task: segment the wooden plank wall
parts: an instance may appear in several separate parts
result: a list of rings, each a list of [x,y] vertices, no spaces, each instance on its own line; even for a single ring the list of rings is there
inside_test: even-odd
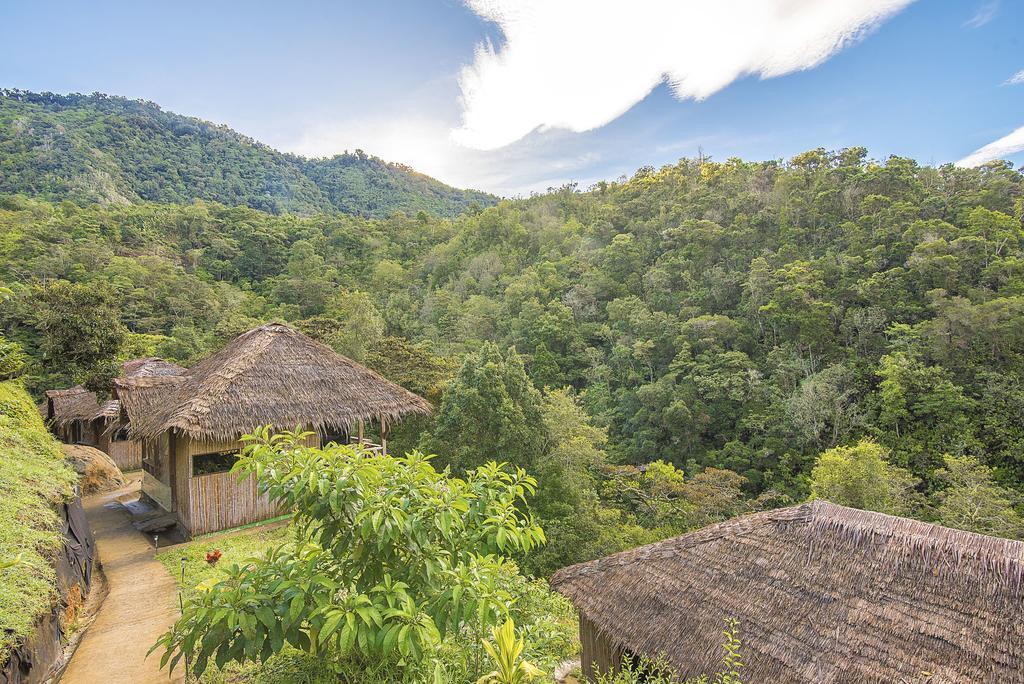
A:
[[[582,649],[581,658],[581,667],[584,677],[589,681],[595,681],[598,675],[618,670],[623,656],[623,650],[614,646],[610,641],[601,635],[596,625],[581,614],[580,619],[580,637]]]
[[[140,469],[142,465],[142,445],[141,441],[135,440],[125,440],[121,441],[110,441],[107,449],[107,453],[119,468],[124,472],[136,470]]]
[[[179,515],[194,536],[257,522],[281,515],[286,511],[271,503],[267,497],[259,495],[254,477],[250,476],[240,482],[238,475],[226,472],[189,477],[188,497],[189,503],[187,517],[183,510]],[[243,447],[237,440],[217,441],[187,440],[177,450],[177,459],[180,464],[188,463],[188,474],[191,475],[191,457],[206,453],[211,453]],[[320,436],[314,433],[306,440],[309,446],[316,447],[320,445]]]
[[[258,494],[255,478],[251,475],[240,481],[238,475],[227,472],[194,477],[190,478],[190,512],[188,524],[193,536],[260,521],[282,514],[284,511],[271,503],[267,497]]]

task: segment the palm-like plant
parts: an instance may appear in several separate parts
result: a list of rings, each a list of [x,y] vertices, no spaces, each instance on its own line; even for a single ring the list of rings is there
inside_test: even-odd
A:
[[[524,640],[516,636],[514,621],[510,618],[502,626],[492,629],[494,644],[484,640],[483,645],[490,657],[496,665],[496,669],[478,679],[476,684],[522,684],[538,677],[544,676],[544,672],[530,662],[520,659],[524,648]]]

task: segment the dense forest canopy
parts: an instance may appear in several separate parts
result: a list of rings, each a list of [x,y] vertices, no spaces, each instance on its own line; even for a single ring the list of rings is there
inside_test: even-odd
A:
[[[496,458],[524,467],[540,481],[535,505],[551,542],[526,567],[537,572],[755,508],[818,495],[1011,536],[1023,534],[1018,514],[1024,474],[1024,177],[1004,162],[973,169],[921,166],[909,159],[869,160],[863,148],[838,151],[813,150],[785,162],[688,160],[581,192],[572,187],[447,218],[398,212],[381,219],[329,214],[298,216],[214,203],[81,206],[8,195],[0,203],[0,330],[25,350],[28,384],[35,391],[104,374],[113,356],[156,354],[189,364],[260,320],[284,319],[430,398],[440,407],[434,419],[415,422],[394,443],[438,451],[458,470]],[[989,509],[970,512],[964,502],[983,494]]]
[[[420,210],[451,217],[472,206],[492,205],[496,199],[486,193],[453,188],[402,165],[389,163],[358,150],[324,159],[307,159],[279,152],[222,126],[168,112],[153,103],[103,95],[60,95],[0,89],[0,192],[28,194],[54,201],[71,200],[80,203],[124,204],[137,202],[186,203],[196,199],[248,206],[273,213],[290,212],[305,214],[336,211],[365,216],[386,216],[397,210],[413,213]]]

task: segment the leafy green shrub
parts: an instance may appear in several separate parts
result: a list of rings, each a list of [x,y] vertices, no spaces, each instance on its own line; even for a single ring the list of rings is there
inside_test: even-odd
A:
[[[677,684],[680,680],[674,676],[671,667],[663,657],[654,660],[644,657],[632,657],[624,656],[619,672],[600,675],[596,684]],[[687,679],[683,684],[741,684],[740,670],[743,666],[740,650],[741,644],[738,634],[738,621],[731,618],[726,620],[726,626],[723,632],[724,640],[722,646],[724,652],[719,670],[713,675]]]
[[[492,629],[493,642],[483,641],[484,646],[496,669],[486,674],[477,680],[477,684],[522,684],[544,676],[544,672],[534,664],[522,658],[524,647],[524,639],[517,635],[513,619],[508,619],[503,625]]]
[[[354,446],[306,447],[299,432],[272,435],[267,428],[254,433],[235,469],[240,475],[255,474],[262,492],[293,512],[294,539],[243,565],[232,564],[188,599],[181,618],[153,648],[164,648],[163,663],[174,667],[185,654],[195,653],[194,671],[201,675],[212,661],[220,668],[230,661],[264,661],[290,647],[332,660],[391,661],[402,667],[416,668],[450,632],[479,641],[486,629],[504,617],[514,599],[502,577],[508,569],[506,554],[526,552],[544,541],[543,531],[522,511],[536,483],[521,470],[511,473],[495,462],[479,467],[460,480],[435,471],[427,457],[415,452],[402,458],[371,453]]]

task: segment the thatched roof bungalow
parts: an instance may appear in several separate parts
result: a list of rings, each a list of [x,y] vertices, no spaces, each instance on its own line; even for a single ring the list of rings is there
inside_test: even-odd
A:
[[[100,403],[96,394],[79,385],[70,389],[48,391],[41,412],[59,438],[66,443],[94,446],[107,453],[122,471],[136,470],[141,467],[141,443],[130,439],[121,420],[122,414],[120,403],[116,398]],[[186,372],[183,367],[156,357],[128,360],[121,366],[124,377],[155,377],[176,376]]]
[[[1024,682],[1024,544],[819,501],[745,516],[678,537],[560,570],[551,580],[552,588],[570,598],[580,611],[584,672],[589,678],[616,666],[624,655],[664,656],[681,677],[715,672],[722,653],[722,630],[727,617],[739,620],[744,682]]]
[[[310,442],[316,445],[339,433],[362,436],[363,422],[377,421],[385,449],[388,426],[406,415],[430,413],[431,407],[425,400],[284,324],[274,323],[248,331],[182,375],[123,378],[115,381],[115,388],[128,421],[131,437],[143,441],[143,492],[166,510],[175,513],[185,532],[195,535],[266,519],[278,513],[265,498],[257,495],[255,481],[241,481],[227,472],[242,447],[239,437],[262,425],[285,431],[301,426],[315,433]]]

